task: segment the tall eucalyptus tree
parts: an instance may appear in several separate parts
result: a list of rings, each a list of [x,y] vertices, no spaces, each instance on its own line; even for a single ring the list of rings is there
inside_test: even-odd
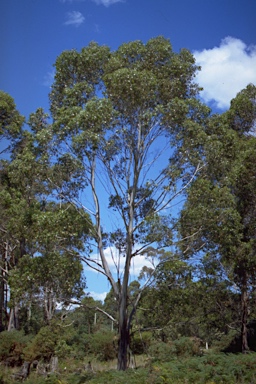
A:
[[[146,253],[146,249],[150,244],[160,248],[172,245],[173,238],[172,205],[179,197],[198,171],[200,163],[187,168],[188,155],[181,151],[183,140],[179,130],[197,129],[208,110],[197,101],[198,88],[193,79],[198,68],[191,53],[184,49],[175,54],[168,39],[158,37],[150,40],[145,44],[140,41],[136,41],[121,45],[117,50],[112,52],[108,47],[92,43],[78,52],[74,50],[64,52],[55,60],[56,73],[50,97],[56,145],[56,157],[60,162],[65,159],[81,168],[80,179],[74,186],[87,192],[83,198],[69,195],[63,184],[56,185],[59,195],[90,214],[95,226],[93,234],[98,250],[99,258],[83,258],[86,264],[106,276],[112,287],[118,306],[117,319],[119,326],[118,370],[126,370],[131,321],[141,294],[141,289],[133,303],[132,311],[128,312],[128,288],[132,261],[136,266],[136,258]],[[107,245],[118,250],[120,256],[114,260],[116,271],[112,269],[106,250]]]

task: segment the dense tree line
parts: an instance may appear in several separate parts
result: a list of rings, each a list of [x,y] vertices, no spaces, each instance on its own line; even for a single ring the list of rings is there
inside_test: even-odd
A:
[[[254,319],[256,226],[255,218],[256,186],[255,170],[256,150],[255,128],[256,108],[256,87],[252,85],[241,91],[231,103],[230,109],[222,114],[214,114],[200,100],[200,88],[193,80],[198,69],[191,53],[186,49],[174,54],[169,40],[159,37],[144,43],[137,41],[125,44],[113,52],[107,47],[92,43],[80,51],[65,51],[55,60],[56,73],[50,96],[50,117],[40,108],[26,121],[17,110],[13,99],[4,92],[0,92],[0,132],[3,149],[0,167],[0,203],[1,207],[0,230],[1,267],[0,284],[0,330],[23,329],[26,333],[37,334],[46,326],[52,326],[56,315],[62,323],[63,316],[72,318],[81,334],[96,334],[99,329],[110,329],[118,334],[116,349],[119,370],[125,370],[137,335],[147,331],[163,341],[183,336],[194,337],[211,344],[240,330],[242,352],[249,351],[247,324]],[[85,296],[86,288],[83,263],[107,277],[111,289],[103,305]],[[130,267],[141,256],[146,256],[153,264],[143,268],[138,280],[131,282]],[[110,267],[106,252],[116,250],[115,271]],[[80,307],[68,312],[70,303]],[[97,249],[100,258],[94,258]]]

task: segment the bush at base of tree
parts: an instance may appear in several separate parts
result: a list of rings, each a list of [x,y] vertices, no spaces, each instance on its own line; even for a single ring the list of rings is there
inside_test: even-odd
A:
[[[96,356],[100,361],[107,361],[116,358],[117,350],[117,343],[115,339],[115,334],[112,332],[98,332],[100,333],[93,334],[88,336],[89,342],[89,352]]]
[[[148,349],[150,346],[152,342],[152,332],[143,332],[141,333],[137,333],[132,336],[131,341],[131,349],[133,354],[138,354],[138,355],[147,353]]]

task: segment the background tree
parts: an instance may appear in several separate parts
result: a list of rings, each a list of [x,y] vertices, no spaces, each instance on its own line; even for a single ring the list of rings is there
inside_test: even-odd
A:
[[[19,137],[11,147],[10,158],[1,162],[1,204],[2,212],[1,229],[3,249],[2,279],[5,315],[5,325],[8,329],[19,328],[19,312],[21,303],[27,306],[27,313],[31,313],[31,305],[39,295],[44,296],[44,307],[46,320],[50,320],[57,302],[65,302],[73,296],[80,296],[83,287],[81,262],[78,257],[77,251],[85,251],[86,243],[90,226],[89,217],[84,221],[85,215],[81,216],[70,204],[57,203],[52,185],[54,179],[59,180],[61,176],[67,185],[69,181],[69,167],[65,172],[56,172],[55,168],[51,167],[50,156],[51,129],[47,121],[47,115],[39,108],[28,120],[29,130],[23,128],[19,133]]]
[[[0,153],[1,156],[5,153],[9,154],[8,153],[15,142],[20,136],[22,128],[25,118],[19,112],[16,108],[15,102],[12,97],[8,94],[0,90],[0,142],[3,148]]]
[[[64,52],[57,58],[55,79],[50,97],[58,159],[68,155],[71,163],[78,162],[82,170],[80,182],[76,184],[77,188],[91,191],[91,200],[88,193],[82,200],[67,194],[60,183],[57,187],[59,195],[90,214],[95,226],[94,237],[99,254],[99,259],[84,257],[84,262],[106,276],[112,287],[118,306],[119,342],[118,369],[123,370],[127,369],[127,352],[129,345],[131,320],[141,295],[141,288],[133,304],[133,309],[128,311],[128,290],[131,262],[135,257],[139,257],[148,246],[154,244],[160,247],[168,246],[172,243],[173,229],[171,204],[182,192],[190,182],[200,166],[186,168],[187,156],[182,157],[180,149],[183,144],[179,133],[186,125],[198,130],[197,126],[209,111],[195,100],[199,88],[192,82],[197,68],[194,58],[186,49],[177,54],[173,53],[169,40],[160,37],[150,40],[145,44],[139,41],[124,44],[112,53],[108,47],[92,43],[79,53],[73,50]],[[107,245],[107,232],[115,234],[114,239],[118,240],[118,256],[115,260],[116,274],[111,270],[105,250]],[[121,262],[124,256],[124,268],[121,270]]]
[[[206,259],[200,264],[195,263],[188,265],[186,261],[182,261],[180,255],[172,255],[167,252],[161,264],[157,267],[156,278],[153,285],[145,290],[139,308],[139,320],[141,331],[147,330],[151,330],[155,336],[155,338],[164,342],[168,342],[179,339],[181,337],[194,337],[209,345],[219,340],[232,329],[236,329],[236,323],[238,319],[237,293],[231,291],[231,284],[223,278],[222,271],[215,265],[214,260]]]
[[[7,317],[8,288],[7,283],[8,267],[9,253],[15,245],[10,245],[10,239],[7,233],[6,223],[10,218],[10,212],[7,213],[5,209],[3,195],[5,194],[4,185],[6,184],[7,164],[4,160],[10,156],[11,150],[20,137],[24,121],[24,117],[17,111],[13,98],[5,92],[0,91],[0,143],[3,148],[1,152],[0,175],[1,182],[0,185],[0,204],[1,210],[0,233],[0,276],[0,332],[5,328]]]
[[[196,180],[190,188],[188,194],[188,198],[181,216],[181,235],[186,238],[183,243],[184,254],[191,256],[209,254],[215,259],[215,263],[224,269],[226,276],[232,283],[234,288],[239,290],[241,298],[241,329],[242,351],[248,351],[247,333],[247,325],[249,313],[249,305],[255,286],[255,205],[256,201],[255,188],[255,148],[256,86],[250,85],[240,92],[232,102],[229,110],[221,116],[214,116],[210,119],[202,136],[205,134],[205,140],[200,149],[200,154],[205,163],[205,167],[201,170]]]

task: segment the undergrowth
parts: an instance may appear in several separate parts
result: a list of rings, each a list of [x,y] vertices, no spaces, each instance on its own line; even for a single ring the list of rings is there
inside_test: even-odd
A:
[[[85,382],[92,384],[104,384],[108,382],[116,384],[191,384],[252,384],[256,383],[256,353],[246,355],[241,355],[210,354],[202,357],[180,358],[176,358],[168,362],[152,362],[149,367],[123,372],[110,371],[97,374],[90,380]],[[70,383],[71,384],[79,384],[77,383]]]
[[[203,356],[185,357],[172,356],[169,361],[162,361],[153,359],[148,360],[144,355],[144,361],[140,360],[140,367],[133,369],[129,369],[125,372],[120,372],[114,369],[115,364],[114,360],[107,365],[99,361],[93,361],[93,372],[87,372],[84,368],[83,363],[74,360],[71,368],[70,361],[60,361],[59,373],[50,375],[47,377],[37,376],[35,372],[32,372],[28,379],[24,380],[26,384],[103,384],[107,383],[116,384],[217,384],[252,384],[256,383],[256,353],[251,353],[246,355],[240,354],[227,354],[221,353],[217,354],[209,353]],[[11,384],[15,382],[11,377],[12,368],[0,367],[0,384]],[[66,368],[65,363],[69,364]]]

